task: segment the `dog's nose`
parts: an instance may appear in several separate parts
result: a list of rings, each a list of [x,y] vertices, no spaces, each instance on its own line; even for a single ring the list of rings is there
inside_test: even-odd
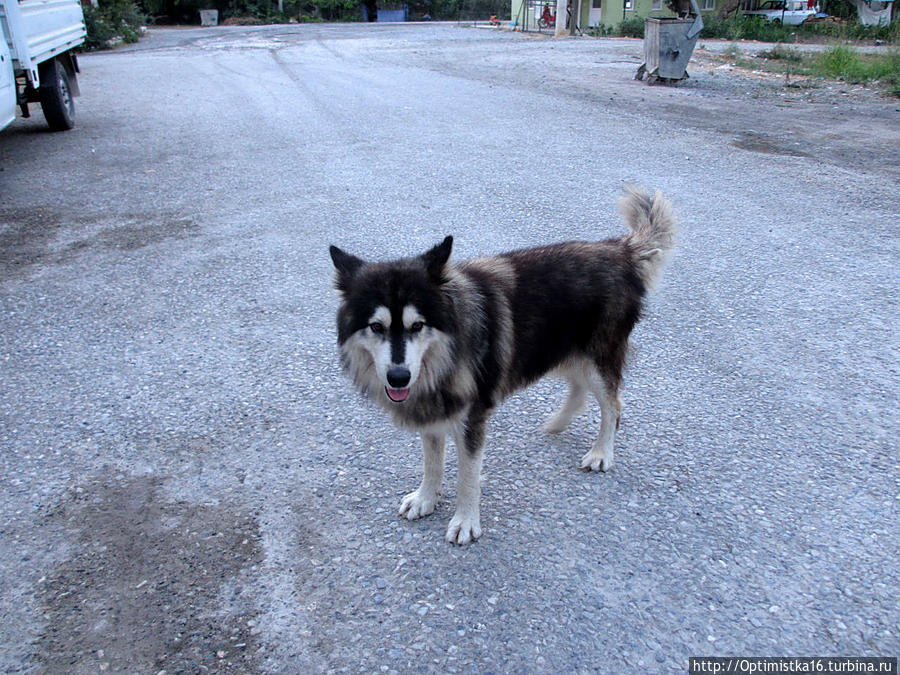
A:
[[[392,366],[387,373],[387,379],[390,386],[397,389],[406,387],[408,385],[411,375],[409,369],[403,366]]]

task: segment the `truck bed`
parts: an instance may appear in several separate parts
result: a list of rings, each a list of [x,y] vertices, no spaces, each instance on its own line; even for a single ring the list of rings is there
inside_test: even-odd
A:
[[[83,16],[79,0],[0,0],[0,19],[9,42],[14,65],[17,71],[25,71],[29,79],[36,80],[37,64],[68,50],[83,42],[86,32]]]

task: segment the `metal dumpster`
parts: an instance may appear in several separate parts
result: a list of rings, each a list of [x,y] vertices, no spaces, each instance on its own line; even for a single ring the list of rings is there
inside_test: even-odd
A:
[[[650,17],[645,20],[644,55],[644,62],[637,71],[635,79],[641,80],[646,73],[648,84],[677,82],[688,77],[686,68],[696,43],[699,34],[703,27],[703,22],[695,1],[690,0],[695,10],[695,16],[687,18],[662,18]]]

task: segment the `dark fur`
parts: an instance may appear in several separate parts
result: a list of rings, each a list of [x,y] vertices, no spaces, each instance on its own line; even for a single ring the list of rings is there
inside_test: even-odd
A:
[[[646,289],[634,267],[631,252],[617,240],[598,243],[566,243],[513,252],[501,256],[512,264],[517,283],[506,298],[512,309],[512,320],[515,327],[509,389],[517,389],[538,379],[572,355],[585,355],[593,359],[602,373],[616,379],[620,377],[630,332],[639,318]]]
[[[430,325],[453,337],[455,360],[472,366],[477,388],[479,404],[489,410],[508,394],[533,382],[575,354],[590,357],[604,376],[618,385],[624,365],[629,335],[640,316],[646,288],[634,266],[632,254],[619,239],[596,243],[572,242],[510,252],[498,257],[509,263],[517,283],[511,285],[481,259],[458,265],[457,272],[473,285],[463,303],[445,291],[446,279],[430,276],[422,257],[367,265],[349,278],[339,275],[338,284],[346,298],[338,317],[338,341],[341,345],[356,331],[364,328],[374,306],[386,305],[397,318],[407,304],[416,304]],[[450,396],[443,386],[417,405],[390,411],[400,413],[411,426],[419,426],[452,416],[468,402]],[[500,356],[502,329],[497,325],[498,305],[505,304],[511,309],[512,360],[505,368]]]
[[[617,425],[620,406],[618,396],[630,335],[640,316],[647,289],[657,279],[674,240],[674,218],[664,197],[629,188],[621,208],[633,231],[624,237],[598,242],[570,242],[515,251],[450,266],[451,237],[421,256],[385,263],[367,263],[332,246],[331,254],[338,273],[336,284],[343,297],[338,314],[338,339],[344,363],[362,391],[379,400],[399,424],[432,433],[443,422],[456,426],[457,443],[480,462],[485,423],[494,408],[508,395],[555,369],[570,373],[586,369],[601,376],[605,389],[593,389],[604,407],[604,417],[613,414]],[[365,366],[355,365],[346,348],[349,339],[366,329],[376,307],[385,306],[391,314],[390,329],[383,339],[391,341],[392,363],[399,363],[409,334],[402,321],[405,306],[416,307],[429,328],[439,332],[449,351],[440,358],[424,353],[423,368],[433,367],[437,376],[417,388],[413,385],[408,399],[401,404],[391,403]],[[609,460],[601,465],[604,471],[612,462],[611,436],[607,437]],[[572,375],[573,392],[580,380]],[[473,528],[472,539],[481,532]],[[581,465],[596,468],[595,462]]]

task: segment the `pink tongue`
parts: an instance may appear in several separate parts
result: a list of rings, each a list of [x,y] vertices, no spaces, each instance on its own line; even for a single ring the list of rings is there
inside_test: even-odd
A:
[[[401,402],[407,398],[410,389],[398,389],[386,388],[389,398],[396,402]]]

